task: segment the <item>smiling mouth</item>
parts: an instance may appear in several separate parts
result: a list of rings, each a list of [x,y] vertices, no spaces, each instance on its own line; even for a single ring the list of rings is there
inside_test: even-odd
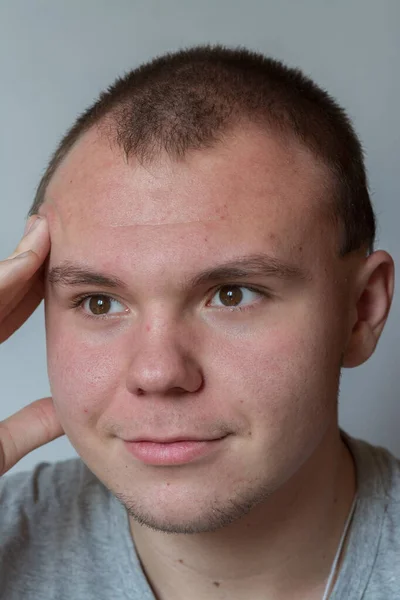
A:
[[[168,444],[180,442],[203,442],[214,441],[226,437],[226,434],[220,436],[211,438],[201,437],[186,435],[177,436],[169,438],[143,437],[134,438],[130,440],[126,440],[127,442],[132,443],[146,442],[158,444]]]
[[[125,441],[125,446],[129,453],[141,462],[145,464],[157,466],[164,466],[181,465],[199,460],[218,450],[228,436],[226,435],[222,437],[210,439],[200,439],[184,437],[164,439],[160,440],[143,438],[131,441]]]

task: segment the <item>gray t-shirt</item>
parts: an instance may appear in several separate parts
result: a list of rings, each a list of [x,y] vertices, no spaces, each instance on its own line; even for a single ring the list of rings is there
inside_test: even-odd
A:
[[[0,600],[154,600],[154,596],[141,568],[130,533],[127,514],[124,508],[115,498],[78,458],[50,464],[42,463],[30,472],[0,477]],[[358,485],[358,499],[350,531],[347,551],[330,600],[400,600],[400,462],[387,451],[343,434],[356,462]]]

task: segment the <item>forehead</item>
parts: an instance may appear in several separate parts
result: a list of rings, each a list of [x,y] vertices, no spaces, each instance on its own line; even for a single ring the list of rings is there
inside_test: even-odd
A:
[[[230,240],[240,247],[257,240],[273,242],[277,248],[289,248],[308,242],[317,222],[320,226],[328,203],[323,197],[325,170],[306,149],[292,142],[280,140],[255,129],[239,130],[212,149],[191,152],[183,159],[176,162],[164,155],[151,164],[143,165],[133,157],[129,160],[93,127],[75,146],[57,170],[48,187],[45,204],[42,209],[49,219],[53,246],[74,247],[75,251],[84,253],[100,244],[109,248],[132,244],[161,242],[176,245],[180,239],[223,243]]]

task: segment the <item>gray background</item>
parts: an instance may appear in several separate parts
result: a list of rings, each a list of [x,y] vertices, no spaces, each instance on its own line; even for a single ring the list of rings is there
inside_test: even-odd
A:
[[[270,54],[302,69],[333,94],[348,111],[364,144],[372,194],[380,224],[378,246],[387,249],[396,259],[399,255],[399,182],[400,32],[400,2],[396,0],[157,0],[0,0],[0,72],[1,76],[0,115],[1,122],[0,153],[1,188],[0,256],[6,257],[18,242],[37,182],[57,141],[74,119],[116,76],[161,52],[197,43],[218,42],[230,45],[242,45]],[[400,317],[397,298],[377,351],[367,364],[357,369],[344,372],[340,402],[341,425],[352,434],[386,446],[400,457],[400,413],[397,377],[399,366]],[[31,401],[50,393],[46,370],[43,307],[0,349],[1,400],[0,421]],[[65,436],[23,458],[12,471],[28,469],[41,460],[52,461],[77,455]]]

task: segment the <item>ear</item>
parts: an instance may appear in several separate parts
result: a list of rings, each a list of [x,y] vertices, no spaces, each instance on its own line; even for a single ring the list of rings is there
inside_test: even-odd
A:
[[[394,265],[393,260],[387,252],[381,251],[376,251],[367,258],[360,271],[354,299],[354,316],[349,339],[344,354],[342,366],[349,368],[356,367],[363,363],[373,354],[387,319],[392,301],[394,288]]]

